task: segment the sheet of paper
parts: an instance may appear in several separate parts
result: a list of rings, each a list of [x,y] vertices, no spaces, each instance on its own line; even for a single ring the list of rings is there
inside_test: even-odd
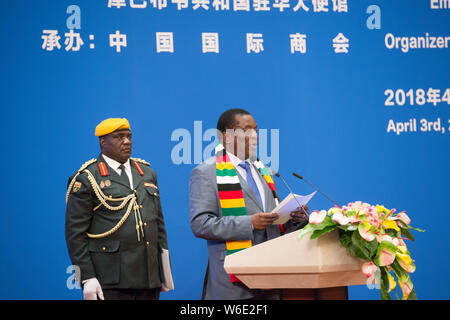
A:
[[[286,222],[291,218],[290,213],[298,210],[299,204],[304,205],[308,203],[317,191],[315,191],[309,195],[303,196],[290,193],[272,212],[277,212],[280,217],[276,220],[275,220],[273,224],[282,224]]]
[[[171,268],[170,261],[169,251],[165,249],[162,249],[161,258],[162,265],[163,271],[163,282],[162,286],[161,291],[166,292],[170,290],[174,290],[174,285],[173,281]]]

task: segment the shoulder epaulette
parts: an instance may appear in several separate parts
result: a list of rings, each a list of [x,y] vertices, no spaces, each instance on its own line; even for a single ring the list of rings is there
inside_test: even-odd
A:
[[[130,159],[139,163],[144,164],[148,166],[150,166],[150,163],[142,159],[138,158],[130,158]]]
[[[74,186],[76,182],[76,179],[82,172],[84,170],[90,165],[96,162],[98,160],[94,158],[84,163],[73,177],[68,187],[66,195],[66,205],[67,203],[70,192]],[[78,191],[81,184],[82,183],[78,182],[79,185],[75,187],[74,192]]]
[[[96,162],[98,160],[95,158],[92,159],[84,163],[77,172],[80,172],[87,168],[88,166]]]

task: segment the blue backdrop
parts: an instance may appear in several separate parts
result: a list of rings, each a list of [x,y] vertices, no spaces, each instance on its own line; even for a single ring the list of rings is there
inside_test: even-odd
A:
[[[450,178],[450,12],[445,1],[396,0],[302,1],[268,1],[265,6],[271,11],[256,11],[265,4],[256,0],[249,1],[249,11],[233,10],[245,7],[246,1],[229,1],[229,10],[216,10],[212,0],[195,9],[196,0],[185,3],[189,6],[178,11],[176,3],[160,1],[113,1],[62,0],[61,1],[0,1],[2,130],[4,134],[2,158],[2,231],[0,235],[0,299],[81,299],[81,290],[67,288],[69,261],[64,236],[66,180],[86,161],[98,155],[99,147],[93,128],[107,117],[127,117],[131,123],[133,134],[133,155],[150,162],[158,175],[172,261],[176,291],[162,294],[161,299],[199,299],[207,260],[206,241],[194,237],[190,230],[188,212],[188,185],[190,172],[196,164],[194,145],[204,148],[211,142],[202,140],[201,134],[215,126],[219,115],[227,108],[240,107],[251,111],[260,128],[279,130],[279,138],[271,142],[272,151],[279,144],[279,171],[298,193],[306,194],[314,191],[307,185],[291,176],[291,171],[299,172],[341,203],[360,200],[406,211],[415,226],[426,229],[425,233],[414,233],[417,242],[407,244],[418,267],[412,278],[418,297],[424,299],[449,299],[450,294],[448,222]],[[173,158],[173,148],[187,140],[171,139],[178,128],[190,133],[191,157],[180,164]],[[350,299],[379,299],[379,291],[358,286],[350,288]],[[218,33],[218,52],[201,52],[206,48],[217,50],[211,41],[202,46],[202,33]],[[318,194],[310,203],[310,209],[328,209],[332,204]],[[263,39],[263,49],[247,44],[247,34],[262,34],[255,39]],[[291,34],[305,35],[305,41],[291,48]],[[157,43],[157,32],[172,32],[172,47],[167,36]],[[126,46],[116,42],[115,32],[126,37]],[[276,180],[280,194],[285,197],[287,189]],[[201,130],[194,130],[195,121],[201,121]],[[278,3],[291,5],[281,12]],[[131,6],[146,3],[145,9]]]

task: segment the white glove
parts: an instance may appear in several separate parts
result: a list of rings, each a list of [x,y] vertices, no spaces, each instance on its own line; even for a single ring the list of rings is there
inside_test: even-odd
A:
[[[84,284],[83,295],[84,300],[98,300],[98,297],[100,300],[104,300],[104,298],[102,290],[100,284],[97,279],[98,278],[91,278],[89,279],[84,281],[83,284]]]

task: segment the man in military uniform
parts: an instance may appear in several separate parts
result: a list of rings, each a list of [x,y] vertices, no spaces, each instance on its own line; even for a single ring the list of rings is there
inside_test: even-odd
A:
[[[96,127],[95,135],[99,137],[101,152],[98,158],[86,162],[69,181],[66,199],[67,204],[65,233],[68,250],[73,264],[79,266],[84,299],[159,299],[160,290],[165,290],[160,254],[163,250],[167,250],[168,246],[155,171],[149,167],[149,163],[140,159],[130,158],[132,145],[130,126],[127,119],[106,119]]]

